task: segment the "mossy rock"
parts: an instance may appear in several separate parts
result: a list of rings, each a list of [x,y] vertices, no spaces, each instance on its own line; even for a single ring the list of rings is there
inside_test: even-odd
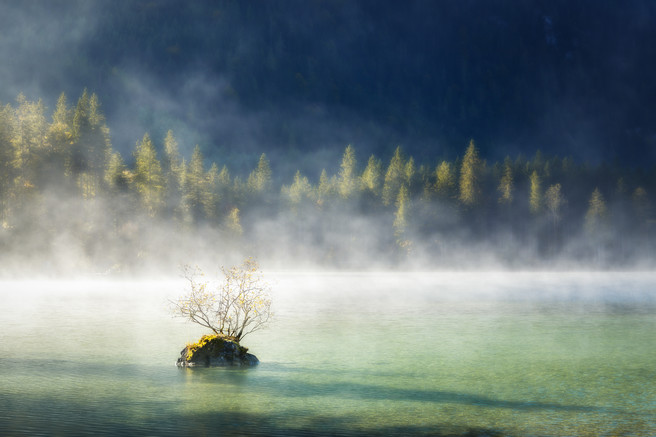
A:
[[[248,349],[240,345],[235,339],[218,334],[216,335],[204,335],[198,342],[193,344],[189,344],[181,351],[181,355],[178,359],[176,365],[180,367],[199,367],[222,366],[252,366],[257,365],[259,361],[256,356],[248,353]]]

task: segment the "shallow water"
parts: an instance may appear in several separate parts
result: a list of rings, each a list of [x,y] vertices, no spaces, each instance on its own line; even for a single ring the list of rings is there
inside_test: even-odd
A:
[[[523,273],[343,274],[267,274],[273,283],[275,321],[266,329],[248,336],[243,341],[262,362],[254,369],[178,369],[173,365],[185,343],[197,339],[204,331],[168,315],[166,302],[184,288],[183,282],[0,282],[0,435],[140,434],[157,435],[315,435],[427,434],[514,435],[656,435],[656,273],[546,274]]]

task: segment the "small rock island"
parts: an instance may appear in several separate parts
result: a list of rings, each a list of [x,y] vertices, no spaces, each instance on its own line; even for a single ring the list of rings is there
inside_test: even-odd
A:
[[[253,366],[259,363],[258,359],[239,343],[245,336],[264,327],[271,317],[270,285],[264,281],[257,262],[252,258],[247,258],[242,264],[228,269],[221,267],[224,277],[223,282],[208,281],[202,271],[197,267],[193,269],[188,266],[184,266],[185,278],[190,282],[186,292],[175,301],[170,301],[172,313],[189,321],[212,330],[213,334],[203,336],[197,343],[188,344],[181,352],[176,364],[180,367],[211,366]]]
[[[258,358],[254,355],[247,352],[248,348],[242,346],[233,338],[217,334],[212,335],[204,335],[197,343],[189,344],[181,351],[181,355],[175,364],[179,367],[201,367],[222,366],[229,367],[254,366],[259,363]]]

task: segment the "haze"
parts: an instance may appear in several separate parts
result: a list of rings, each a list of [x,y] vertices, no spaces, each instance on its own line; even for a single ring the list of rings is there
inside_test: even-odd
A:
[[[652,269],[654,258],[654,112],[656,84],[652,74],[655,6],[649,1],[607,2],[405,2],[199,2],[153,1],[98,1],[1,1],[0,80],[0,216],[1,276],[19,276],[176,274],[180,264],[226,265],[252,255],[270,269],[422,270],[485,269]]]

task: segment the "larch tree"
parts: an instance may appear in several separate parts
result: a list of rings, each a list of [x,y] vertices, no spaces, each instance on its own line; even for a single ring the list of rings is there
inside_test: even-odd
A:
[[[108,161],[107,168],[104,175],[105,186],[108,188],[110,193],[114,194],[123,193],[128,190],[130,181],[130,174],[119,152],[113,152]]]
[[[407,188],[409,193],[411,194],[415,192],[418,185],[418,175],[417,171],[413,157],[409,157],[405,164],[404,169],[404,182]]]
[[[233,201],[232,194],[232,181],[230,173],[226,165],[224,165],[218,175],[217,180],[216,187],[218,198],[221,199],[222,203],[227,204]]]
[[[354,148],[350,145],[348,145],[345,150],[341,162],[338,180],[338,188],[340,196],[344,199],[349,199],[353,197],[357,191],[358,187],[357,164]]]
[[[286,197],[293,209],[306,199],[310,198],[312,194],[312,187],[307,178],[301,174],[300,170],[297,170],[296,174],[295,174],[293,183],[289,187],[283,186],[282,191],[283,195]]]
[[[227,229],[232,236],[237,237],[241,236],[243,233],[243,229],[241,223],[240,215],[240,211],[238,207],[233,207],[228,214],[226,218],[225,224]]]
[[[561,191],[561,184],[557,183],[549,187],[545,193],[544,203],[546,208],[549,213],[554,231],[556,230],[557,225],[561,219],[561,210],[564,203],[564,198]]]
[[[229,191],[229,196],[233,204],[238,205],[243,205],[246,198],[247,198],[249,191],[247,182],[243,182],[240,176],[235,176],[232,181],[232,184]]]
[[[538,214],[542,207],[542,198],[541,183],[540,178],[537,171],[533,171],[530,177],[530,188],[529,207],[531,214]]]
[[[250,174],[247,180],[247,185],[249,192],[258,195],[267,193],[271,190],[272,182],[272,173],[269,162],[265,154],[263,152],[259,159],[257,167]]]
[[[205,214],[208,219],[214,218],[218,212],[218,205],[220,200],[219,193],[219,176],[220,174],[216,163],[212,163],[205,176],[205,188],[203,192],[202,202]]]
[[[367,165],[360,178],[362,190],[376,196],[380,195],[382,171],[382,163],[373,155],[371,155],[368,161]]]
[[[164,158],[162,162],[163,171],[165,176],[166,188],[165,201],[168,209],[175,210],[174,205],[180,204],[180,199],[182,195],[182,175],[183,171],[182,160],[179,150],[179,144],[172,130],[168,130],[164,140]]]
[[[186,175],[183,187],[183,201],[184,207],[193,221],[197,221],[203,217],[204,208],[203,201],[204,194],[206,189],[204,163],[204,158],[198,144],[194,149],[191,159],[186,169]]]
[[[175,171],[180,168],[181,162],[181,158],[179,150],[179,144],[175,136],[173,131],[169,129],[164,139],[164,151],[163,168],[166,170]]]
[[[399,247],[403,249],[408,253],[411,247],[411,242],[407,237],[407,231],[411,205],[411,201],[407,187],[403,184],[400,189],[395,204],[396,208],[393,225],[395,238]]]
[[[111,144],[109,136],[109,130],[105,123],[105,118],[100,109],[100,103],[96,94],[88,95],[87,90],[84,90],[83,94],[78,101],[73,117],[73,135],[78,154],[77,158],[80,171],[87,171],[96,176],[100,175],[104,169],[106,160],[108,158],[111,148]]]
[[[514,179],[513,174],[512,163],[509,157],[506,157],[504,162],[503,173],[499,185],[497,189],[500,194],[498,201],[502,204],[509,205],[513,202],[514,183]]]
[[[437,167],[435,171],[436,177],[435,191],[440,198],[447,199],[451,198],[454,194],[456,183],[455,173],[451,164],[447,161],[442,161]]]
[[[585,229],[590,235],[597,236],[601,234],[604,231],[607,224],[607,210],[606,203],[603,196],[598,188],[595,188],[594,192],[593,192],[589,201],[589,206],[585,216]]]
[[[52,117],[52,122],[49,126],[47,135],[49,144],[52,148],[54,161],[53,165],[57,170],[61,171],[62,175],[71,176],[73,135],[73,113],[72,109],[68,107],[66,95],[62,92],[58,99],[55,110]]]
[[[400,146],[397,147],[388,167],[385,174],[382,195],[383,204],[387,206],[392,204],[392,202],[396,200],[400,189],[405,179],[405,161]]]
[[[399,193],[396,200],[396,209],[395,216],[393,224],[394,228],[395,235],[398,239],[406,232],[408,216],[409,198],[408,190],[405,184],[400,187]]]
[[[14,112],[14,122],[11,141],[13,151],[12,166],[16,177],[13,182],[17,198],[31,195],[36,193],[43,163],[47,146],[46,139],[48,125],[45,116],[45,108],[42,101],[30,102],[22,94],[17,97],[18,106]]]
[[[419,166],[417,179],[418,181],[419,187],[421,187],[422,195],[423,199],[426,200],[430,199],[435,193],[435,176],[432,170],[429,166],[423,164]]]
[[[329,178],[325,169],[322,169],[319,180],[319,183],[316,189],[317,195],[316,193],[317,204],[322,207],[334,194],[336,192],[335,185],[335,181],[331,178]]]
[[[95,197],[106,169],[106,163],[111,155],[111,143],[108,129],[105,123],[105,119],[100,109],[100,103],[96,94],[89,95],[85,89],[76,106],[73,117],[73,147],[71,151],[72,157],[71,162],[72,173],[76,175],[78,185],[85,198]]]
[[[461,167],[459,188],[460,190],[459,199],[462,204],[468,207],[475,205],[479,202],[481,194],[480,182],[481,180],[482,164],[473,140],[471,140],[465,154]]]
[[[142,204],[144,208],[150,216],[155,216],[162,209],[164,198],[164,185],[165,183],[160,162],[159,161],[153,144],[148,133],[146,133],[141,141],[137,143],[134,155],[135,159],[134,182]]]
[[[70,172],[77,177],[81,173],[87,170],[88,164],[83,142],[87,134],[90,130],[89,121],[89,97],[87,89],[85,89],[78,100],[74,111],[72,128],[73,126],[73,140],[71,150]]]
[[[0,108],[0,226],[4,228],[8,227],[9,203],[10,193],[14,176],[14,169],[11,164],[13,159],[12,137],[13,123],[13,108],[9,105]]]

